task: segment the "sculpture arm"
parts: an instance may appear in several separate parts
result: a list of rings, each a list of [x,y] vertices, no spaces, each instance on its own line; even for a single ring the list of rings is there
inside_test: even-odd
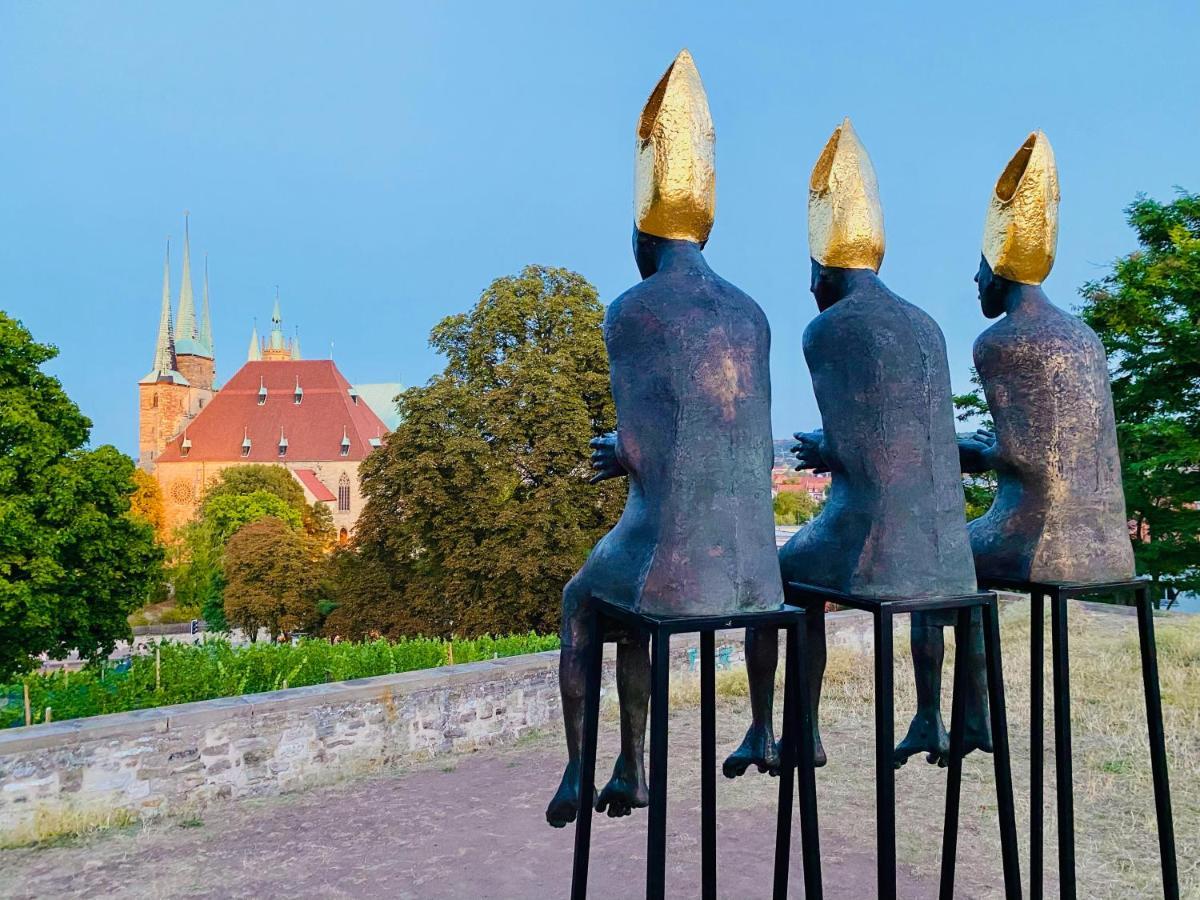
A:
[[[794,434],[798,443],[791,448],[791,452],[796,456],[798,463],[796,470],[812,469],[815,474],[823,474],[830,471],[830,466],[826,457],[823,430],[819,429],[813,432],[805,433],[798,432]]]
[[[958,443],[961,471],[966,474],[979,474],[994,470],[996,466],[996,436],[994,431],[980,428],[974,434],[958,435]]]
[[[602,481],[623,476],[629,473],[620,460],[618,448],[618,432],[614,431],[599,437],[593,438],[588,444],[592,448],[591,459],[591,467],[595,473],[590,480],[589,484],[596,484]]]

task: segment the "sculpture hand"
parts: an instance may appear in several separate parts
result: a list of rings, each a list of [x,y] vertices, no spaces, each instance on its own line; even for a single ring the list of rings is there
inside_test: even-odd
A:
[[[602,481],[627,474],[626,470],[620,462],[617,455],[617,432],[611,432],[605,435],[592,439],[588,444],[592,448],[591,461],[591,468],[596,472],[588,483],[596,484]]]
[[[980,427],[974,434],[959,435],[958,440],[961,471],[968,474],[977,474],[989,471],[994,468],[994,456],[996,445],[996,432]]]
[[[824,474],[831,470],[824,459],[821,448],[824,434],[820,431],[815,432],[807,433],[798,432],[793,435],[799,442],[791,448],[791,452],[796,456],[798,463],[796,470],[812,469],[815,474]]]

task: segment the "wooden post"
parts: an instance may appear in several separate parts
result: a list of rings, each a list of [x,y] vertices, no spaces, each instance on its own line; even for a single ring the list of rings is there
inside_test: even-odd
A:
[[[52,708],[48,706],[44,711],[44,723],[48,724],[52,722]]]
[[[452,640],[447,643],[448,653],[448,665],[454,665],[453,641]]]
[[[156,692],[161,692],[161,658],[160,647],[156,645],[155,652],[155,668]]]
[[[32,720],[30,696],[28,683],[24,683],[24,703],[25,725],[28,726],[32,724]]]

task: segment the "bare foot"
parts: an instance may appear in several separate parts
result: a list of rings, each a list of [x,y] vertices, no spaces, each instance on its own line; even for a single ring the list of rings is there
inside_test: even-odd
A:
[[[767,772],[774,776],[779,774],[780,763],[778,749],[771,727],[751,725],[742,743],[725,761],[722,768],[723,775],[731,779],[743,775],[751,765],[755,765],[760,773]]]
[[[947,765],[949,757],[949,737],[941,717],[940,710],[931,715],[919,713],[913,719],[906,737],[895,749],[893,755],[894,768],[898,768],[905,764],[911,756],[923,752],[927,754],[926,761],[943,767]]]
[[[576,820],[579,804],[579,767],[577,762],[568,762],[559,787],[549,804],[546,811],[547,822],[553,827],[561,828]]]
[[[607,812],[608,817],[621,817],[630,815],[633,809],[646,807],[648,803],[648,792],[643,761],[639,759],[631,761],[623,755],[618,757],[613,772],[612,778],[599,794],[594,807],[597,812]]]
[[[994,753],[990,724],[985,713],[982,717],[968,717],[966,725],[964,756],[976,750],[986,753]]]
[[[819,768],[825,766],[828,760],[819,732],[814,730],[813,738],[814,744],[814,767]]]

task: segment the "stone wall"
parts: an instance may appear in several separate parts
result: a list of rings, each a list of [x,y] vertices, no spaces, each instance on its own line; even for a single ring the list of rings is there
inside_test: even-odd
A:
[[[131,712],[0,731],[0,845],[94,824],[189,812],[213,801],[276,794],[348,775],[448,753],[464,752],[517,740],[526,733],[561,721],[556,651],[506,659]],[[829,644],[870,649],[870,617],[845,611],[827,616]],[[724,669],[744,666],[741,631],[718,635],[718,665]],[[672,644],[672,666],[683,672],[695,671],[697,641],[680,636]],[[608,647],[604,685],[611,685],[613,646]]]

